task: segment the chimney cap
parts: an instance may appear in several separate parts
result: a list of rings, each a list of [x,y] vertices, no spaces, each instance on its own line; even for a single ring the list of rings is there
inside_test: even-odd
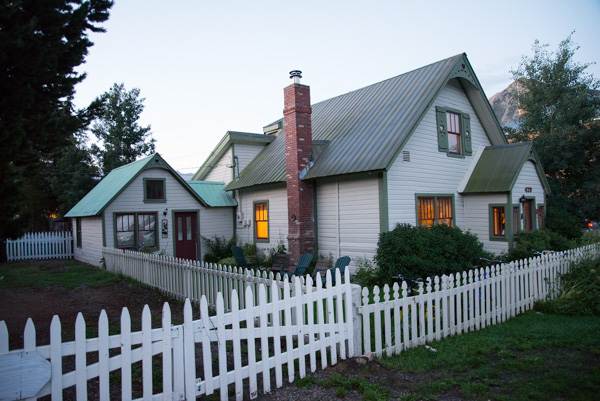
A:
[[[298,70],[293,70],[289,72],[290,76],[290,79],[294,79],[294,83],[300,83],[300,78],[302,78],[302,71]]]

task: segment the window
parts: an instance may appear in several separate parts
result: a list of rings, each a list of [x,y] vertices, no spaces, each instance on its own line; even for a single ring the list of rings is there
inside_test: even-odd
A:
[[[446,153],[451,156],[457,156],[462,157],[466,155],[472,155],[471,131],[470,122],[470,115],[457,110],[438,106],[436,108],[438,139],[438,151]]]
[[[157,218],[157,213],[130,213],[128,214],[117,214],[115,219],[116,247],[126,249],[153,248],[157,247],[157,228],[156,224]]]
[[[537,211],[536,212],[538,219],[538,229],[543,229],[544,227],[544,207],[545,206],[541,205],[537,207]]]
[[[78,217],[76,219],[76,245],[78,248],[82,248],[82,234],[81,219],[82,218]]]
[[[418,224],[426,227],[430,227],[434,224],[445,224],[452,227],[453,213],[453,198],[450,196],[424,196],[417,198],[417,202]]]
[[[268,218],[268,202],[255,202],[254,205],[255,234],[255,238],[258,240],[268,240],[269,227]]]
[[[144,179],[144,202],[166,202],[165,189],[165,179]]]
[[[491,221],[492,225],[491,230],[492,237],[496,237],[505,238],[506,236],[506,221],[505,206],[497,206],[491,205]]]

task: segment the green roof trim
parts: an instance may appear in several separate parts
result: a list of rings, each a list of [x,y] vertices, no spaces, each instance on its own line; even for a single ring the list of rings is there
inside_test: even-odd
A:
[[[233,207],[237,206],[237,202],[233,197],[230,192],[224,191],[225,183],[221,182],[197,181],[187,181],[187,184],[211,207]]]
[[[84,217],[100,215],[109,204],[116,199],[127,186],[144,170],[154,168],[160,168],[169,171],[176,180],[195,198],[204,206],[209,206],[185,181],[158,153],[151,155],[113,170],[105,177],[83,198],[64,216],[67,217]]]
[[[192,178],[193,181],[200,181],[204,179],[218,161],[234,143],[243,144],[262,144],[267,145],[275,140],[275,136],[262,134],[251,133],[232,131],[228,131],[195,174]]]
[[[313,141],[329,141],[304,177],[306,179],[371,171],[384,171],[388,170],[429,109],[433,106],[439,94],[450,79],[457,78],[469,96],[477,115],[486,115],[482,125],[492,144],[497,145],[506,144],[506,140],[499,124],[494,116],[466,55],[462,53],[454,56],[386,80],[312,105],[312,123]],[[285,129],[241,172],[239,178],[229,183],[225,189],[229,190],[285,181]],[[276,124],[279,120],[267,126]]]
[[[520,173],[526,161],[533,161],[539,178],[546,193],[550,193],[550,189],[542,169],[540,161],[533,147],[532,141],[523,143],[517,143],[495,146],[489,146],[485,148],[470,176],[463,193],[495,193],[510,192],[513,188]]]

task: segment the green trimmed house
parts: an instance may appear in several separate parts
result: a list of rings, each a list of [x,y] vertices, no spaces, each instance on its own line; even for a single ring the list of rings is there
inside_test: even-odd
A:
[[[490,252],[499,253],[512,247],[517,231],[543,227],[548,186],[538,158],[531,144],[509,144],[466,55],[459,54],[415,70],[315,104],[310,104],[310,88],[299,83],[300,71],[291,71],[293,83],[284,89],[284,117],[264,127],[262,134],[228,132],[192,179],[223,181],[236,200],[235,232],[240,243],[253,242],[265,250],[284,242],[293,258],[304,252],[339,257],[345,255],[352,256],[354,266],[357,258],[373,258],[379,234],[394,228],[399,222],[417,225],[448,224],[475,233]]]
[[[205,253],[201,237],[222,236],[230,239],[233,234],[234,211],[237,203],[230,193],[224,191],[224,182],[187,182],[157,153],[112,171],[76,205],[65,216],[71,218],[75,242],[74,253],[75,259],[95,265],[100,265],[103,246],[125,249],[142,249],[188,259],[198,259]]]

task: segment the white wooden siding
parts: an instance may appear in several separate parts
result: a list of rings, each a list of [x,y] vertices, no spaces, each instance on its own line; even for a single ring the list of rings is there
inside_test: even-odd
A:
[[[375,255],[380,228],[379,211],[379,186],[377,177],[366,177],[366,178],[322,180],[317,183],[317,219],[318,251],[320,255],[332,255],[334,259],[344,256],[350,256],[352,260],[351,269],[355,266],[356,259],[372,259]]]
[[[234,233],[233,229],[234,225],[234,213],[235,209],[232,207],[221,207],[219,208],[210,208],[204,209],[200,215],[200,235],[205,238],[208,238],[216,236],[223,237],[228,240],[232,237]],[[201,252],[198,258],[203,260],[204,255],[207,251],[203,240],[201,243]]]
[[[256,145],[244,144],[234,144],[234,154],[238,157],[239,167],[240,172],[263,150],[266,145],[260,144]]]
[[[103,241],[102,232],[102,217],[83,217],[81,220],[81,248],[74,246],[74,258],[79,261],[96,266],[100,266],[101,264]],[[72,229],[75,239],[77,234],[76,223],[76,218],[72,218]]]
[[[427,113],[403,149],[410,153],[410,162],[403,161],[402,154],[398,157],[388,172],[388,204],[389,226],[391,230],[399,223],[417,224],[415,193],[454,195],[455,203],[455,224],[462,229],[466,228],[463,197],[457,192],[458,188],[474,157],[478,148],[482,146],[487,146],[491,144],[484,131],[469,101],[456,79],[449,81]],[[465,156],[464,158],[450,157],[444,152],[438,152],[436,112],[435,106],[444,106],[450,108],[457,109],[470,115],[471,123],[473,156]]]
[[[228,183],[233,179],[233,168],[227,166],[232,166],[233,164],[231,146],[212,167],[211,171],[207,175],[204,180],[207,181],[223,182]]]
[[[156,212],[158,219],[157,224],[165,218],[168,222],[168,238],[162,238],[160,227],[157,231],[157,237],[160,250],[164,250],[167,255],[173,255],[173,237],[174,223],[172,220],[172,213],[178,211],[197,211],[201,215],[209,210],[204,207],[167,171],[163,169],[151,169],[143,171],[104,211],[106,235],[106,245],[109,247],[115,247],[114,236],[114,213],[139,212]],[[143,179],[145,178],[165,179],[165,191],[167,202],[163,203],[144,203],[144,196]],[[231,220],[223,221],[223,224],[232,224]],[[166,217],[163,217],[163,212],[167,209]]]
[[[267,243],[261,242],[257,243],[258,248],[266,250],[277,247],[281,241],[287,246],[288,227],[287,194],[285,184],[277,184],[264,186],[259,189],[245,189],[237,192],[236,198],[238,202],[238,206],[237,211],[242,211],[244,220],[250,223],[249,225],[236,223],[236,232],[239,244],[251,243],[254,242],[254,228],[253,205],[253,201],[268,201],[269,239]]]
[[[469,195],[464,196],[465,211],[466,229],[477,235],[487,251],[497,254],[508,251],[508,241],[490,240],[490,226],[492,223],[490,220],[490,204],[507,204],[508,194],[495,194]],[[513,212],[507,208],[504,215],[507,217]]]

